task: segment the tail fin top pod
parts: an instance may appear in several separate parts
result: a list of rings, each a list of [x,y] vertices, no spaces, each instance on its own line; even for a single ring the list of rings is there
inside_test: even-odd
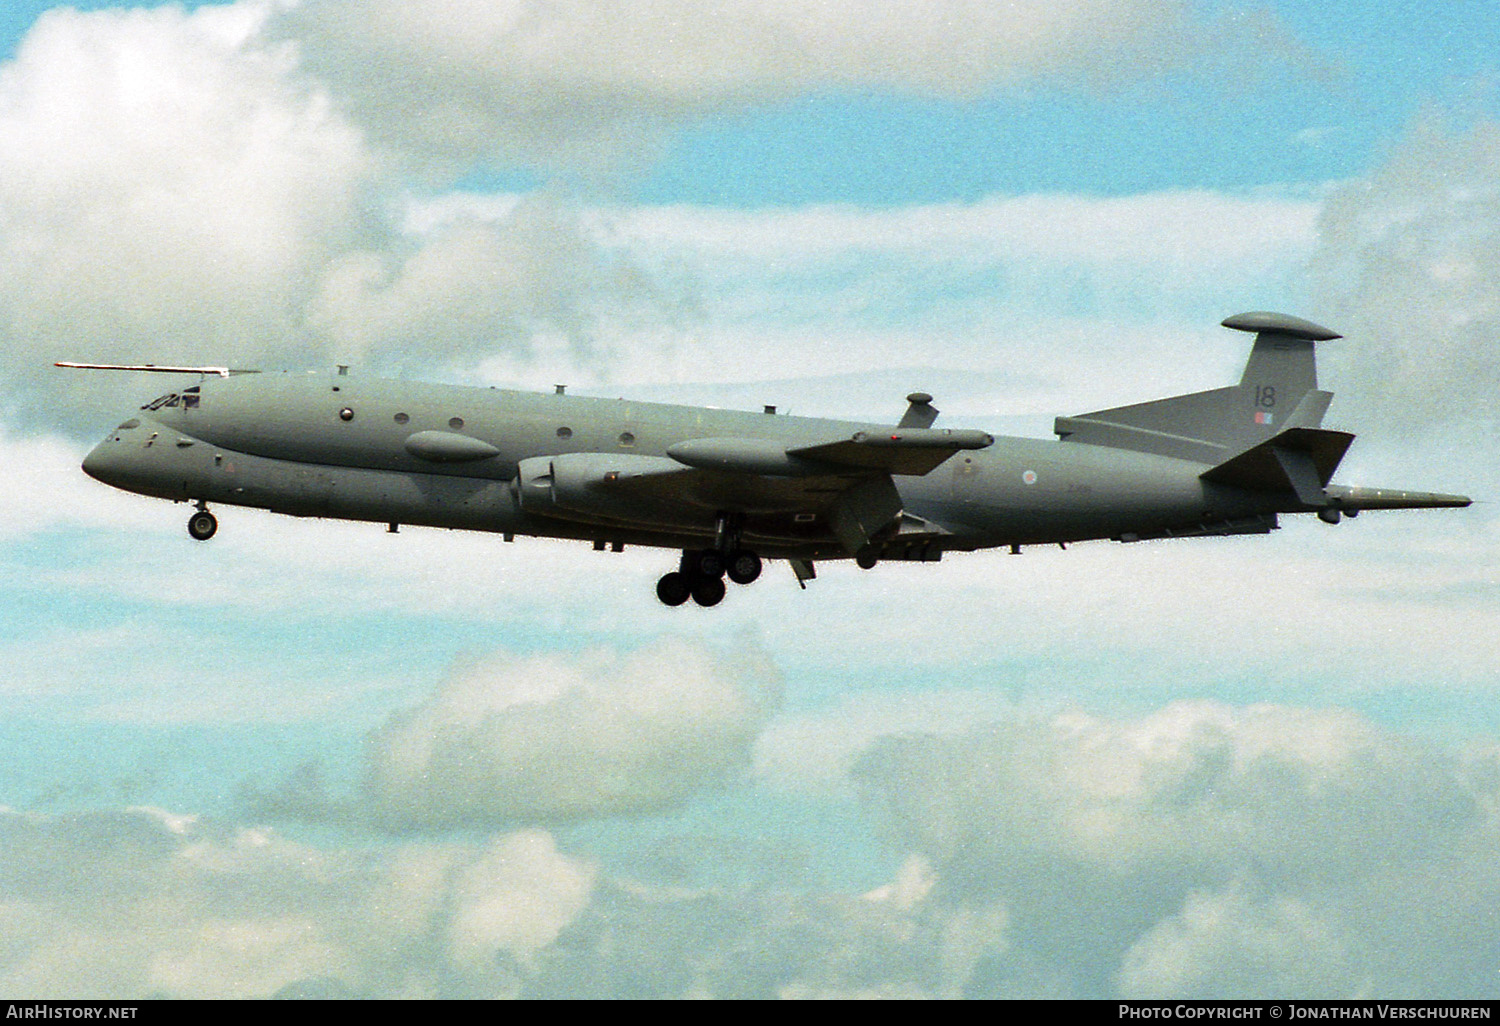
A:
[[[1229,317],[1221,323],[1228,328],[1257,333],[1254,345],[1239,385],[1057,419],[1054,430],[1063,440],[1139,451],[1219,465],[1291,428],[1318,428],[1333,396],[1317,389],[1314,343],[1342,337],[1337,333],[1307,321],[1278,313],[1252,312]]]

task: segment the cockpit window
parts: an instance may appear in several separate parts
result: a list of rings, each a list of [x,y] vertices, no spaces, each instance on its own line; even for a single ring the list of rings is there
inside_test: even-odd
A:
[[[180,405],[182,398],[178,393],[170,393],[156,399],[141,408],[148,411],[155,410],[165,407],[174,407]]]

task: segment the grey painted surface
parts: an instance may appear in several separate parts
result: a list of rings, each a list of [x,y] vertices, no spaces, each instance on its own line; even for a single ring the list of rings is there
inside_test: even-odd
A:
[[[1326,329],[1282,315],[1258,313],[1229,318],[1226,326],[1258,332],[1244,375],[1238,385],[1057,420],[1058,441],[1004,437],[935,427],[930,396],[914,394],[899,426],[617,400],[402,382],[344,374],[241,374],[210,379],[146,405],[90,452],[83,469],[117,487],[174,500],[254,506],[285,513],[692,549],[724,545],[726,515],[736,544],[770,557],[806,560],[852,556],[935,559],[945,550],[1077,541],[1259,532],[1274,528],[1277,514],[1468,505],[1466,497],[1332,486],[1329,481],[1352,436],[1318,428],[1332,395],[1317,389],[1314,342],[1338,336]]]

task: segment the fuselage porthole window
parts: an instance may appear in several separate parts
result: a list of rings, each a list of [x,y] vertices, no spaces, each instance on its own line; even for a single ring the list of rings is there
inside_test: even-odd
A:
[[[461,430],[464,426],[464,422],[463,418],[455,416],[449,420],[449,427],[454,430]]]
[[[410,418],[408,414],[404,412],[397,412],[393,418],[394,422],[399,425],[404,425],[408,423]]]
[[[354,416],[354,411],[350,407],[345,407],[340,410],[339,415],[340,419],[346,422],[351,421]]]
[[[634,434],[628,431],[619,434],[619,444],[623,446],[633,446],[636,441]]]
[[[556,436],[560,439],[566,440],[571,438],[573,433],[571,428],[566,426],[562,426],[556,429]]]

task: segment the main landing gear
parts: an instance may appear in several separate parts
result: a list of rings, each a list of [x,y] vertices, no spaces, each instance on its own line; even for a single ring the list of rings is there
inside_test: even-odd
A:
[[[189,519],[187,526],[188,532],[193,539],[200,541],[207,541],[216,533],[218,526],[216,517],[207,509],[206,504],[200,501],[196,511]]]
[[[712,607],[722,601],[726,594],[725,577],[737,584],[746,585],[757,579],[762,572],[763,562],[756,552],[740,547],[738,518],[725,513],[718,518],[715,548],[684,551],[677,571],[664,574],[657,583],[657,597],[667,606],[680,606],[691,597],[699,606]]]
[[[711,607],[722,601],[726,593],[725,577],[737,584],[749,584],[759,577],[763,566],[761,558],[751,550],[737,549],[725,556],[714,550],[684,550],[678,570],[664,575],[659,579],[656,590],[659,599],[668,606],[680,606],[690,598],[700,606]]]

